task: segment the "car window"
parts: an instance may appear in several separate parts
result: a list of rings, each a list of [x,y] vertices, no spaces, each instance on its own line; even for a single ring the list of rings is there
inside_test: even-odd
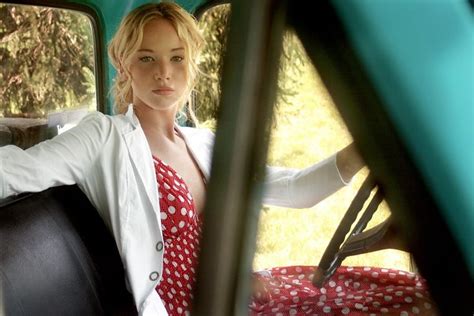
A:
[[[97,109],[94,56],[94,42],[91,22],[85,14],[69,10],[27,5],[16,5],[0,3],[0,145],[14,144],[23,148],[27,148],[45,139],[50,138],[82,117],[89,111]]]
[[[298,38],[291,30],[285,33],[279,71],[277,92],[268,158],[269,165],[293,168],[303,168],[327,158],[352,142],[352,138],[325,86],[311,62]],[[256,250],[253,265],[254,271],[276,266],[301,265],[317,265],[328,243],[369,170],[365,168],[343,189],[309,209],[293,209],[264,206],[260,214]],[[200,64],[203,75],[196,88],[195,107],[199,122],[206,127],[215,128],[215,122],[217,118],[220,93],[219,79],[221,74],[222,56],[225,52],[226,30],[230,6],[222,5],[211,9],[201,16],[199,21],[206,43],[201,59]],[[398,250],[389,249],[366,254],[348,257],[343,265],[374,266],[395,268],[408,271],[412,268],[409,254]],[[367,227],[372,227],[386,219],[391,214],[388,206],[384,201]]]

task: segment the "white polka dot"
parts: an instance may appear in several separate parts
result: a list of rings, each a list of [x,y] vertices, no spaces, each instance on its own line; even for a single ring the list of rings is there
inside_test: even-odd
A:
[[[164,212],[160,212],[160,216],[162,220],[166,220],[167,218],[167,214]]]
[[[422,298],[423,296],[421,293],[417,292],[415,292],[415,294],[418,298]]]
[[[385,297],[384,295],[384,300],[387,301],[387,302],[392,300],[392,296],[386,295]]]
[[[377,278],[379,276],[378,272],[372,272],[371,275],[372,277]]]
[[[292,300],[294,303],[298,303],[299,301],[299,297],[296,296],[292,298]]]
[[[359,303],[356,303],[355,306],[356,309],[362,309],[363,308],[363,304]]]
[[[326,301],[327,297],[326,295],[322,295],[319,297],[319,301],[323,302]]]
[[[330,281],[329,284],[330,287],[335,287],[336,286],[336,282],[332,281]]]
[[[286,269],[282,269],[280,272],[283,274],[286,274],[287,272],[287,270]]]
[[[167,198],[169,201],[174,201],[175,199],[175,197],[171,194],[169,194],[168,193]]]
[[[174,233],[176,233],[178,229],[176,229],[178,228],[174,226],[171,228],[171,232]]]
[[[398,309],[398,307],[399,309],[401,305],[397,303],[398,304],[394,304],[393,307],[394,308]]]
[[[396,291],[395,294],[397,296],[402,296],[403,294],[403,292],[401,291]]]
[[[297,314],[297,310],[295,309],[290,309],[289,312],[290,315],[296,315]]]
[[[353,267],[349,266],[348,268],[347,266],[347,271],[352,271],[353,269]]]
[[[353,287],[354,285],[355,290],[356,289],[360,287],[360,283],[358,282],[354,282]]]
[[[327,292],[327,291],[323,286],[320,290],[320,291],[322,294],[326,294]]]
[[[369,267],[364,267],[363,270],[365,271],[369,271],[372,269]]]
[[[297,291],[293,291],[295,290],[291,291],[290,292],[291,297],[292,296],[296,296],[297,295]]]
[[[345,292],[340,292],[336,295],[339,297],[345,296]]]
[[[184,202],[184,198],[180,195],[178,197],[181,202]]]
[[[388,309],[384,307],[385,308],[381,308],[380,311],[383,313],[388,313]]]
[[[181,307],[178,307],[177,310],[178,313],[182,313],[183,311]]]
[[[337,292],[341,292],[342,291],[342,287],[341,286],[337,286],[335,290]]]
[[[331,307],[329,306],[324,306],[323,308],[323,312],[326,313],[330,313],[331,311]]]
[[[182,228],[185,226],[185,222],[184,221],[180,221],[178,225],[181,229]]]
[[[342,305],[342,299],[341,298],[337,298],[334,300],[335,304],[339,306],[340,305]]]
[[[370,288],[373,290],[377,288],[378,287],[375,283],[371,283],[373,284],[370,284]]]
[[[350,313],[350,309],[347,307],[346,307],[341,310],[342,314],[346,315]]]
[[[170,207],[169,205],[168,210],[170,214],[174,214],[176,210],[175,207],[171,206]]]
[[[306,277],[305,276],[304,274],[300,274],[298,277],[298,279],[302,280]]]
[[[171,189],[170,188],[170,186],[166,183],[164,183],[164,188],[167,190]]]
[[[408,316],[409,315],[406,311],[402,311],[400,314],[400,316]]]
[[[185,216],[187,213],[187,212],[186,208],[182,208],[181,211],[181,215]]]
[[[404,302],[411,303],[413,302],[413,299],[411,297],[407,296],[407,298],[406,296],[404,300],[406,301]]]

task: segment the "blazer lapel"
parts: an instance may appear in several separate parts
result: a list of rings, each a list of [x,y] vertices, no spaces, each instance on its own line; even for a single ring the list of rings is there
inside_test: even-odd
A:
[[[123,137],[127,147],[135,173],[137,174],[139,179],[138,182],[141,182],[155,213],[159,215],[158,194],[157,183],[153,165],[152,156],[144,132],[138,123],[133,129],[123,134]]]

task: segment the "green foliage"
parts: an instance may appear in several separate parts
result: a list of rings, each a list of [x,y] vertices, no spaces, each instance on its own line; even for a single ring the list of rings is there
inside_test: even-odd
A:
[[[195,95],[196,115],[199,121],[203,122],[212,119],[216,119],[220,100],[221,89],[220,82],[223,64],[223,59],[225,52],[230,14],[230,5],[221,5],[207,11],[199,20],[199,27],[204,38],[205,45],[199,60],[199,64],[201,75],[195,89]]]
[[[202,75],[196,87],[196,96],[195,100],[196,108],[196,115],[199,121],[215,120],[217,117],[221,91],[220,80],[222,73],[223,60],[225,53],[225,47],[227,39],[227,35],[230,19],[230,5],[221,5],[207,11],[201,18],[199,22],[199,26],[205,40],[205,45],[199,63]],[[298,78],[300,78],[307,63],[302,45],[298,39],[291,31],[287,31],[283,38],[283,44],[281,57],[279,67],[279,74],[276,101],[276,111],[283,104],[288,104],[297,93],[300,88]]]
[[[2,106],[2,111],[0,115],[6,116],[35,117],[43,117],[49,112],[64,108],[89,105],[95,96],[93,37],[89,21],[85,16],[71,11],[32,6],[21,6],[0,4],[0,82],[0,102]]]

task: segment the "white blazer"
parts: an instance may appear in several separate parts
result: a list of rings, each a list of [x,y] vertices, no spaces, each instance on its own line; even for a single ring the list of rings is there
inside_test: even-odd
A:
[[[126,272],[127,282],[132,293],[140,315],[168,315],[155,289],[162,275],[163,259],[163,242],[157,184],[151,152],[144,133],[131,105],[125,115],[109,116],[99,113],[93,113],[84,118],[75,128],[26,150],[13,146],[0,147],[0,198],[24,192],[38,192],[54,186],[77,184],[88,197],[114,236]],[[264,203],[295,208],[310,207],[345,185],[336,166],[335,155],[320,163],[302,170],[268,167]],[[209,130],[177,127],[203,174],[209,179],[214,136]]]

